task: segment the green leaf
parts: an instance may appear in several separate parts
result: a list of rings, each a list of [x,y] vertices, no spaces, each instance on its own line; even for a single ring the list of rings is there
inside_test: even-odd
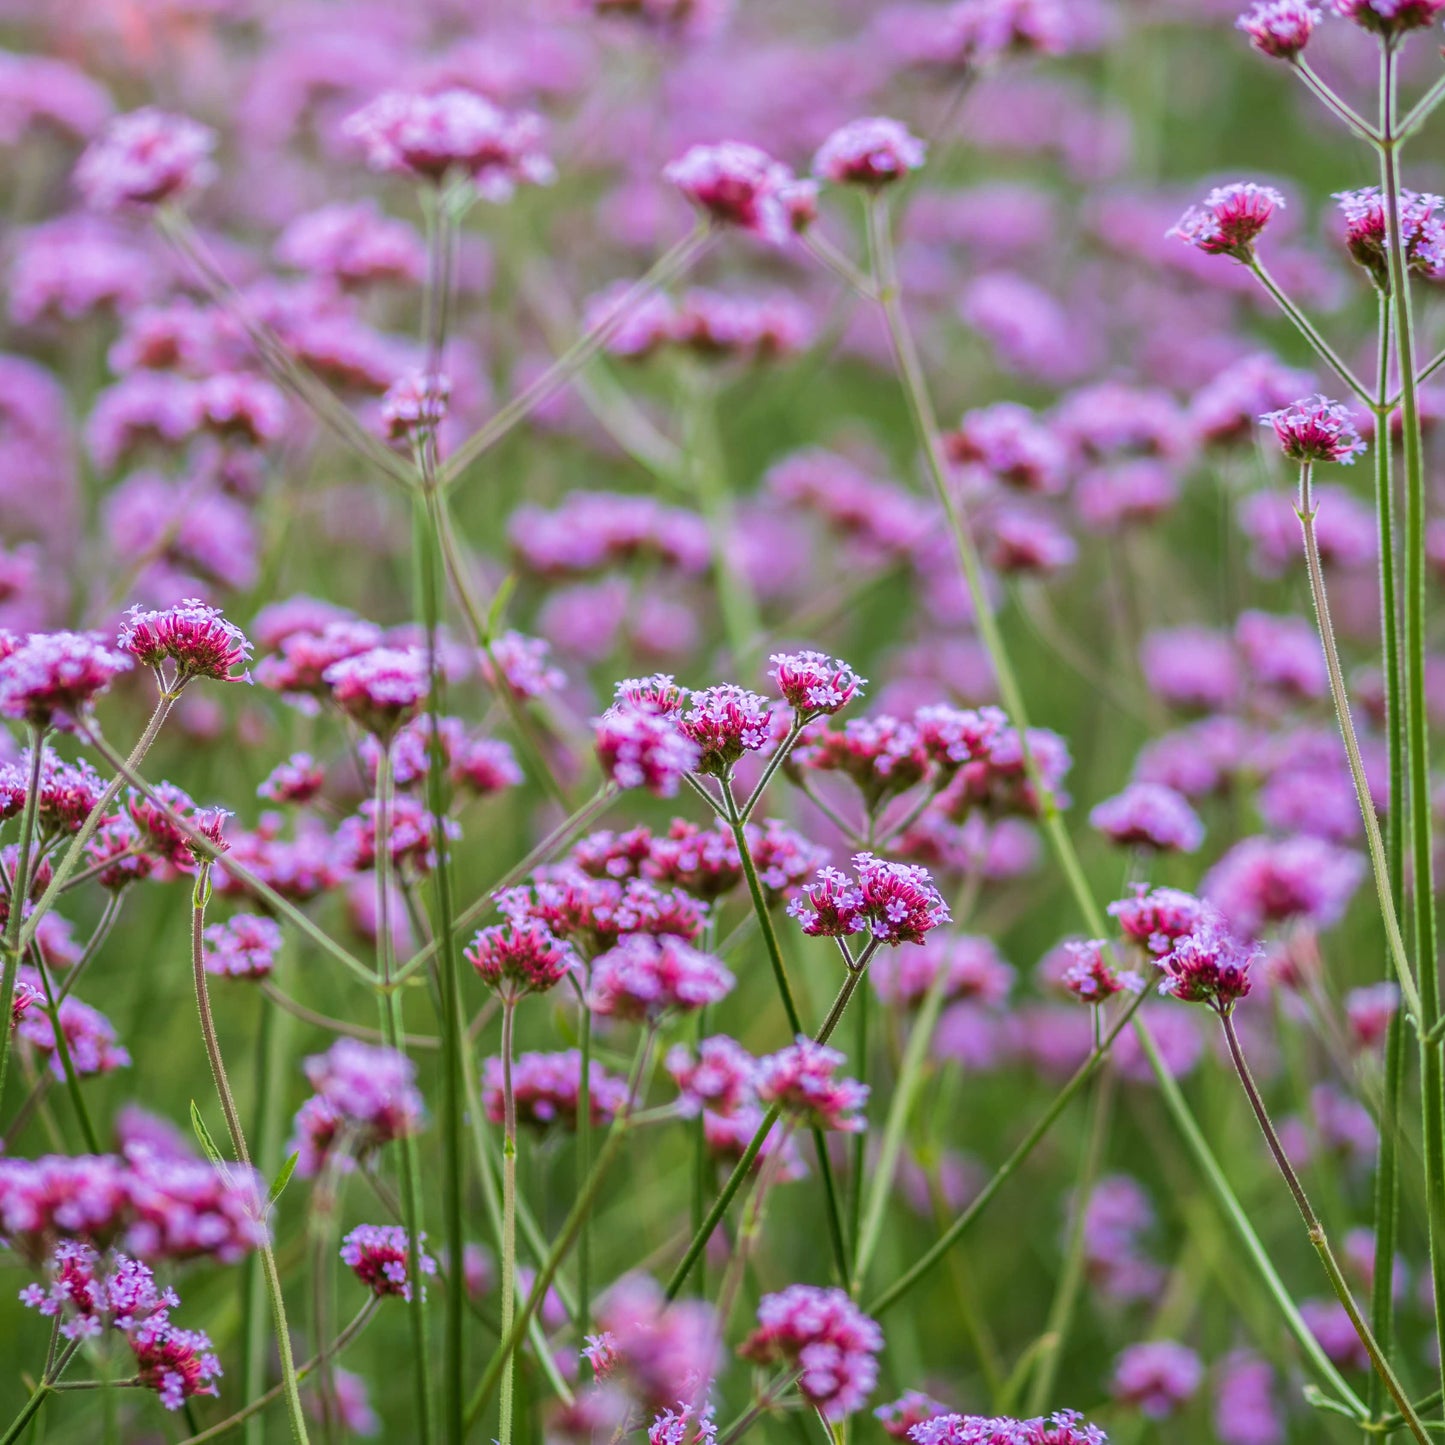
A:
[[[506,608],[517,585],[517,577],[515,573],[509,573],[502,581],[494,595],[486,620],[486,633],[488,642],[494,638],[503,617]]]
[[[269,1189],[267,1199],[268,1206],[274,1205],[286,1187],[295,1169],[299,1159],[299,1151],[293,1151],[283,1163],[272,1182]]]
[[[224,1167],[225,1161],[206,1127],[196,1102],[192,1100],[190,1106],[190,1116],[193,1130],[205,1153],[210,1160],[219,1167]]]

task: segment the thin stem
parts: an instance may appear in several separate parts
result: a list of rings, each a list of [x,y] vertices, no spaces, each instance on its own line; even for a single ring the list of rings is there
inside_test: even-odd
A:
[[[1357,738],[1331,617],[1320,551],[1315,530],[1316,509],[1311,491],[1312,465],[1307,462],[1301,466],[1298,514],[1301,527],[1313,603],[1327,666],[1330,690],[1364,826],[1380,910],[1383,919],[1392,964],[1409,1011],[1418,1020],[1421,1016],[1421,1002],[1405,950],[1393,898],[1390,869]],[[1387,436],[1376,443],[1389,446]]]
[[[328,1032],[376,1044],[383,1043],[386,1037],[380,1029],[335,1018],[304,1005],[269,980],[263,980],[260,986],[262,994],[279,1009],[305,1023]],[[442,1040],[436,1036],[407,1033],[403,1039],[408,1049],[437,1050],[442,1047]]]
[[[123,887],[113,892],[108,896],[100,917],[77,962],[68,970],[57,991],[56,997],[57,1005],[64,1002],[106,942],[118,918],[127,894],[127,889]]]
[[[512,1335],[514,1323],[516,1282],[516,1154],[516,1111],[513,1081],[513,1040],[515,1000],[509,997],[503,1000],[501,1047],[504,1121],[503,1157],[503,1212],[501,1246],[501,1333],[504,1341]],[[500,1408],[500,1445],[511,1445],[514,1396],[515,1350],[507,1354],[502,1366]]]
[[[209,863],[200,861],[193,896],[191,944],[192,971],[202,1036],[232,1146],[237,1159],[251,1172],[251,1159],[236,1103],[228,1079],[211,1008],[204,959],[204,916],[210,893]],[[292,1353],[282,1288],[268,1229],[258,1247],[271,1307],[282,1376],[281,1387],[287,1403],[288,1420],[293,1438],[305,1445],[308,1435],[299,1393],[298,1378]],[[263,1220],[267,1205],[259,1193],[259,1181],[253,1174],[251,1185],[256,1194],[251,1206]]]
[[[29,892],[30,864],[35,838],[44,752],[44,729],[32,726],[29,731],[31,763],[22,815],[16,867],[10,882],[7,899],[8,912],[3,937],[3,972],[0,976],[0,1106],[3,1102],[12,1031],[11,1012],[20,960],[25,948],[22,931],[24,904]],[[52,1021],[58,1042],[60,1035],[59,1020]]]
[[[1105,918],[1092,891],[1050,788],[1042,777],[1028,739],[1028,718],[1023,697],[983,582],[981,559],[951,495],[940,435],[916,349],[901,306],[891,238],[883,205],[875,200],[869,206],[869,225],[884,311],[904,392],[974,607],[977,629],[990,659],[1005,708],[1019,734],[1025,772],[1037,794],[1042,828],[1091,936],[1105,937]],[[1146,1025],[1136,1017],[1133,1029],[1175,1126],[1224,1214],[1229,1220],[1256,1271],[1317,1374],[1363,1416],[1366,1409],[1325,1354],[1306,1325],[1249,1218],[1234,1193]]]
[[[1322,360],[1333,369],[1340,378],[1366,406],[1373,410],[1376,404],[1376,399],[1295,303],[1286,295],[1256,255],[1246,264],[1259,282]]]
[[[375,834],[376,924],[381,1026],[388,1048],[404,1055],[404,1031],[400,993],[391,987],[394,962],[391,913],[391,833],[392,765],[389,743],[377,749],[374,824]],[[427,1363],[430,1358],[425,1308],[425,1290],[414,1287],[407,1307],[411,1334],[413,1383],[418,1413],[417,1425],[418,1439],[429,1445],[433,1435]],[[418,1156],[414,1131],[406,1130],[398,1142],[402,1213],[408,1244],[408,1258],[419,1273],[422,1210]]]
[[[1107,1147],[1112,1111],[1114,1073],[1104,1070],[1092,1095],[1090,1124],[1086,1136],[1087,1140],[1072,1201],[1073,1218],[1065,1257],[1034,1368],[1025,1413],[1032,1416],[1043,1414],[1052,1398],[1063,1349],[1085,1277],[1088,1214],[1089,1204],[1101,1171]],[[1097,1021],[1101,1010],[1094,1008]]]
[[[940,968],[916,1014],[894,1086],[879,1152],[856,1244],[850,1291],[855,1298],[859,1296],[881,1234],[909,1119],[922,1083],[929,1056],[929,1050],[949,982],[948,969]]]
[[[1390,284],[1402,414],[1406,496],[1404,614],[1405,729],[1403,751],[1408,771],[1410,867],[1413,890],[1415,955],[1419,961],[1420,1033],[1428,1035],[1441,1015],[1431,807],[1430,748],[1426,695],[1426,563],[1425,540],[1427,495],[1421,416],[1416,381],[1415,342],[1410,273],[1401,224],[1401,186],[1396,122],[1398,102],[1395,46],[1381,41],[1381,88],[1385,110],[1381,156],[1381,184],[1387,217]],[[1421,1045],[1421,1080],[1427,1220],[1437,1335],[1445,1334],[1445,1064],[1438,1049]],[[1445,1385],[1445,1356],[1439,1362]]]
[[[1243,1053],[1231,1011],[1224,1011],[1220,1016],[1232,1061],[1274,1160],[1292,1195],[1306,1227],[1310,1239],[1321,1259],[1336,1295],[1349,1317],[1375,1369],[1413,1434],[1424,1445],[1428,1438],[1398,1378],[1382,1352],[1359,1309],[1327,1238],[1323,1225],[1316,1214],[1279,1138]]]
[[[796,714],[794,721],[786,737],[768,760],[758,781],[748,798],[738,811],[740,821],[745,824],[749,821],[776,772],[785,763],[805,726],[805,720]]]
[[[1396,136],[1396,143],[1402,143],[1413,135],[1424,123],[1445,98],[1445,75],[1436,81],[1399,124]]]
[[[1302,54],[1294,58],[1292,67],[1300,79],[1328,110],[1344,123],[1353,133],[1373,146],[1378,146],[1381,138],[1380,133],[1341,98],[1310,66]]]
[[[593,1149],[593,1128],[591,1114],[591,1069],[593,1034],[592,1012],[583,989],[579,985],[580,1021],[580,1067],[579,1071],[575,1187],[580,1189],[591,1168]],[[583,1224],[577,1247],[577,1282],[578,1294],[576,1323],[579,1334],[585,1334],[589,1326],[591,1309],[590,1290],[592,1223],[590,1216]]]
[[[295,1372],[298,1380],[304,1380],[316,1371],[324,1360],[330,1360],[343,1351],[365,1328],[374,1316],[380,1299],[372,1294],[355,1316],[328,1347],[299,1366]],[[186,1437],[178,1445],[199,1445],[228,1434],[238,1426],[249,1421],[267,1406],[283,1395],[285,1387],[283,1383],[273,1387],[224,1420],[198,1433]]]
[[[654,291],[663,288],[691,268],[711,242],[713,232],[709,227],[700,226],[662,255],[649,271],[629,288],[601,322],[585,333],[542,374],[502,408],[449,458],[439,474],[439,485],[449,489],[469,467],[557,391],[599,351],[636,306]]]

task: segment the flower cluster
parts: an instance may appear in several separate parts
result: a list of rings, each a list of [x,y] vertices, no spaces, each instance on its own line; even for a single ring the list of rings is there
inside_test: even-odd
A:
[[[378,1297],[397,1296],[409,1301],[412,1296],[410,1253],[406,1229],[396,1226],[362,1225],[352,1229],[343,1239],[339,1256],[362,1284]],[[420,1255],[420,1272],[424,1275],[436,1274],[437,1262],[423,1251]],[[425,1235],[420,1235],[417,1242],[424,1242]]]
[[[847,1061],[844,1055],[801,1034],[793,1045],[758,1061],[755,1077],[756,1095],[763,1104],[775,1105],[792,1118],[815,1128],[859,1133],[866,1125],[861,1113],[869,1098],[869,1087],[854,1080],[834,1078],[836,1070]]]
[[[554,1053],[527,1052],[518,1056],[513,1065],[513,1085],[518,1121],[540,1129],[556,1123],[575,1130],[579,1116],[581,1075],[581,1053],[575,1049]],[[610,1123],[627,1103],[627,1085],[593,1059],[588,1068],[589,1116],[593,1126]],[[482,1100],[489,1119],[496,1124],[504,1122],[502,1060],[491,1056],[483,1064]]]
[[[862,1408],[877,1381],[877,1355],[883,1347],[882,1329],[853,1303],[844,1290],[798,1284],[762,1298],[758,1308],[757,1327],[739,1349],[744,1358],[766,1365],[781,1363],[801,1370],[798,1387],[806,1400],[830,1420],[840,1420]]]
[[[949,910],[926,868],[878,859],[870,853],[854,855],[855,880],[834,868],[820,868],[813,883],[804,886],[801,897],[794,900],[788,910],[808,935],[843,938],[866,929],[874,940],[896,947],[904,943],[921,943],[929,932],[950,920]]]
[[[345,1172],[354,1168],[357,1159],[386,1144],[419,1130],[424,1117],[424,1103],[415,1083],[415,1068],[404,1055],[343,1037],[326,1052],[306,1059],[305,1074],[314,1092],[295,1115],[293,1140],[286,1147],[299,1153],[297,1172],[302,1178],[317,1175],[324,1167]]]
[[[578,966],[576,955],[544,926],[535,922],[513,921],[480,930],[463,954],[484,983],[506,1000],[513,1002],[524,994],[546,992]]]
[[[734,988],[734,976],[717,958],[697,950],[673,935],[628,934],[614,947],[593,962],[588,1004],[600,1016],[637,1020],[655,1020],[668,1012],[689,1012],[720,1002]]]

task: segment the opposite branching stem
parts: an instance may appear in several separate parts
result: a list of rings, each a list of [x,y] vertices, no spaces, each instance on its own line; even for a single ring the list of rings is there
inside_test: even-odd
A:
[[[1362,383],[1309,319],[1281,288],[1256,255],[1252,255],[1247,266],[1262,286],[1322,360],[1333,369],[1340,378],[1372,412],[1378,401],[1368,388]]]
[[[1412,1433],[1422,1445],[1428,1445],[1429,1437],[1393,1369],[1381,1350],[1355,1300],[1321,1223],[1283,1146],[1244,1055],[1231,1010],[1224,1010],[1220,1016],[1231,1059],[1273,1158],[1292,1195],[1339,1302],[1345,1310],[1377,1373]]]

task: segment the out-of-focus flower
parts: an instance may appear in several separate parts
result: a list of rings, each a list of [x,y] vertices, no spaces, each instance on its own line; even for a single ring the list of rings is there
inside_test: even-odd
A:
[[[745,1358],[761,1364],[784,1364],[801,1369],[798,1386],[805,1399],[830,1420],[839,1420],[862,1408],[877,1381],[877,1355],[884,1345],[881,1328],[852,1302],[844,1290],[798,1284],[762,1298],[757,1312],[758,1326],[739,1349]]]
[[[840,128],[826,139],[814,158],[813,171],[820,179],[838,184],[857,184],[874,190],[897,180],[923,165],[927,148],[924,142],[911,134],[901,122],[884,117],[871,117],[853,121]]]
[[[181,198],[207,186],[216,172],[211,158],[217,141],[214,132],[191,119],[148,107],[116,118],[82,156],[76,168],[75,182],[88,204],[99,212],[149,206]]]
[[[1119,1402],[1136,1407],[1150,1419],[1163,1419],[1173,1414],[1194,1395],[1203,1379],[1203,1366],[1194,1351],[1177,1342],[1162,1340],[1130,1346],[1116,1360],[1112,1383],[1112,1393]]]
[[[270,975],[282,945],[281,929],[273,919],[258,914],[237,914],[224,922],[208,926],[205,931],[205,967],[209,973],[232,978],[259,979]]]
[[[736,142],[725,142],[714,145],[695,145],[665,168],[664,175],[694,205],[717,224],[736,227],[775,243],[784,241],[792,228],[782,191],[794,178],[789,170],[757,147]]]
[[[1133,783],[1120,794],[1097,805],[1090,813],[1090,823],[1119,846],[1144,847],[1160,851],[1195,852],[1203,841],[1204,827],[1197,814],[1184,797],[1170,788],[1159,784]]]
[[[1246,34],[1255,48],[1270,58],[1293,60],[1305,48],[1322,17],[1318,8],[1307,0],[1260,0],[1236,21],[1237,28]]]

